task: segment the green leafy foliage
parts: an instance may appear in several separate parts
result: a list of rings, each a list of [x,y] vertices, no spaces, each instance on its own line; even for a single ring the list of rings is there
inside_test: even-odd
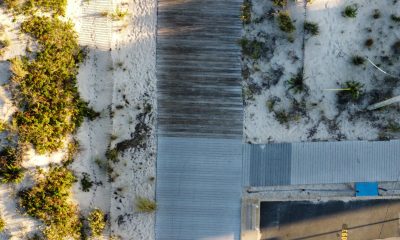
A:
[[[42,11],[51,12],[55,14],[64,16],[65,14],[65,9],[67,5],[67,0],[29,0],[25,2],[24,7],[28,10],[34,9],[34,10],[38,9]]]
[[[245,38],[244,38],[240,40],[240,44],[242,48],[242,52],[243,54],[248,56],[255,60],[259,59],[261,57],[263,48],[263,43],[256,40],[249,40]]]
[[[319,28],[318,23],[305,21],[304,24],[304,28],[305,32],[315,36],[319,34]]]
[[[80,182],[81,182],[82,191],[87,192],[89,192],[91,187],[93,186],[93,181],[91,179],[89,174],[84,172],[83,174],[82,172],[83,177]]]
[[[280,12],[279,12],[277,17],[278,23],[279,28],[283,31],[289,33],[293,32],[296,29],[288,12],[286,11],[282,11]]]
[[[244,24],[249,24],[251,21],[251,9],[252,5],[250,0],[244,0],[243,4],[241,8],[241,19]]]
[[[283,7],[287,6],[287,0],[272,0],[274,5],[279,7]]]
[[[55,18],[33,16],[21,25],[22,31],[31,35],[36,38],[41,46],[41,51],[37,53],[37,57],[33,60],[29,60],[25,58],[16,58],[11,61],[12,65],[11,68],[13,75],[11,80],[17,91],[13,91],[19,103],[20,109],[15,115],[15,122],[19,130],[19,135],[22,142],[28,142],[33,144],[39,153],[57,150],[63,146],[63,141],[66,135],[72,133],[83,120],[84,114],[87,113],[87,104],[80,99],[76,85],[76,76],[78,68],[78,64],[83,60],[83,53],[77,43],[77,37],[74,31],[71,23],[64,22]]]
[[[142,197],[138,197],[136,200],[136,210],[143,213],[147,213],[154,212],[157,208],[157,204],[153,201],[149,199]]]
[[[4,219],[0,216],[0,233],[4,231],[5,229],[6,224]]]
[[[101,235],[106,226],[106,219],[105,215],[102,210],[98,209],[95,209],[89,213],[88,220],[89,226],[91,233],[92,236],[96,237]]]
[[[2,183],[19,183],[23,180],[24,174],[24,170],[21,165],[22,159],[21,153],[15,148],[9,147],[5,147],[0,153],[0,178]]]
[[[35,217],[43,221],[46,226],[43,232],[44,236],[49,240],[80,239],[80,233],[81,223],[77,211],[77,207],[71,203],[69,198],[71,193],[70,189],[76,180],[71,171],[64,167],[58,166],[51,166],[48,172],[39,172],[35,185],[31,188],[24,190],[19,193],[20,199],[20,205],[30,216]]]
[[[358,15],[357,14],[358,9],[356,5],[348,5],[350,6],[346,6],[344,10],[342,11],[342,15],[343,17],[354,18]]]

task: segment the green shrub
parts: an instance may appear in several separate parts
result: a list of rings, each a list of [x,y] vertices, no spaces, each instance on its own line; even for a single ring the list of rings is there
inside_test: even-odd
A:
[[[251,21],[251,6],[252,8],[251,0],[244,0],[244,2],[241,8],[241,19],[244,24],[249,24]]]
[[[82,191],[87,192],[89,192],[91,187],[93,186],[93,181],[91,179],[89,174],[84,172],[82,173],[83,177],[80,182],[81,183]]]
[[[115,148],[111,149],[108,149],[105,154],[106,158],[111,161],[113,162],[117,162],[118,158],[118,150]]]
[[[318,23],[311,22],[305,21],[304,24],[304,28],[305,32],[315,36],[319,34],[319,28]]]
[[[343,17],[354,18],[358,15],[357,14],[358,9],[356,5],[350,5],[345,7],[344,11],[342,11],[342,15]]]
[[[55,18],[41,17],[34,16],[21,24],[22,31],[31,35],[36,38],[41,46],[41,51],[37,53],[37,58],[33,60],[29,60],[26,58],[19,58],[13,59],[11,68],[13,75],[11,79],[15,89],[14,94],[20,106],[20,110],[15,113],[15,122],[18,128],[20,141],[32,143],[39,153],[57,150],[63,146],[65,136],[73,132],[82,122],[85,112],[84,104],[80,98],[76,85],[76,76],[78,69],[77,65],[83,60],[83,53],[77,43],[77,37],[74,31],[71,23],[64,22]]]
[[[19,193],[20,201],[20,206],[25,210],[28,215],[42,220],[46,226],[43,232],[47,240],[80,239],[80,233],[81,223],[78,214],[77,207],[70,201],[71,189],[72,185],[76,180],[71,171],[64,167],[58,166],[51,166],[48,172],[44,173],[43,171],[39,172],[35,185],[31,188],[23,190]]]
[[[399,16],[392,14],[391,16],[391,20],[398,23],[400,22],[400,16]]]
[[[0,49],[3,48],[9,47],[11,45],[11,41],[8,39],[2,39],[4,40],[0,40]]]
[[[274,5],[279,7],[283,7],[287,6],[287,0],[272,0]]]
[[[57,15],[61,15],[64,16],[65,14],[65,9],[67,5],[67,0],[27,0],[24,5],[24,9],[27,10],[39,10],[53,13]]]
[[[0,152],[0,178],[2,183],[19,183],[23,180],[24,174],[24,170],[21,165],[22,159],[21,152],[15,148],[7,147]]]
[[[89,226],[91,233],[91,235],[96,237],[101,235],[106,226],[106,220],[105,215],[102,210],[98,209],[95,209],[89,213],[88,220]]]
[[[365,58],[361,56],[355,55],[353,56],[352,57],[352,63],[355,65],[361,65],[365,63]]]
[[[157,209],[157,206],[155,202],[149,199],[141,197],[138,197],[136,200],[136,210],[140,212],[146,213],[153,212]]]
[[[242,40],[241,38],[240,44],[242,48],[242,53],[250,57],[254,60],[258,60],[261,57],[263,48],[263,43],[256,40],[253,40],[251,41],[245,38],[243,38]]]
[[[288,12],[286,11],[282,11],[278,13],[278,25],[281,30],[285,32],[290,33],[294,31],[295,29],[295,27]]]
[[[0,216],[0,233],[4,231],[5,229],[6,224],[4,219]]]
[[[295,94],[303,92],[307,90],[307,87],[304,82],[304,78],[302,70],[301,70],[289,80],[287,82],[289,86],[289,90],[292,90]]]

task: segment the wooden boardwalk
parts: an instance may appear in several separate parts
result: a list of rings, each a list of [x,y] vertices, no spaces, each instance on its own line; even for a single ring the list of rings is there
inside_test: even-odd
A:
[[[240,238],[240,208],[242,185],[242,150],[243,104],[242,99],[240,49],[238,42],[241,36],[242,26],[240,19],[240,8],[243,0],[158,0],[157,60],[158,96],[158,142],[156,199],[158,206],[156,217],[156,240],[222,239],[232,240]]]
[[[160,135],[167,136],[231,137],[236,138],[242,138],[243,115],[241,77],[240,47],[237,43],[241,36],[242,26],[239,18],[240,14],[240,8],[242,0],[160,0],[158,8],[157,64],[158,90],[158,110],[159,114],[158,123],[158,131]]]

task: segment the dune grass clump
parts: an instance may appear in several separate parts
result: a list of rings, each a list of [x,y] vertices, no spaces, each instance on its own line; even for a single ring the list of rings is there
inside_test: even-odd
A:
[[[346,6],[344,10],[342,12],[342,16],[344,17],[351,18],[355,18],[357,16],[357,12],[358,10],[357,6],[353,5],[348,5],[350,6]]]
[[[400,16],[399,16],[392,14],[391,16],[391,20],[395,22],[400,23]]]
[[[289,80],[287,82],[289,86],[289,88],[288,89],[293,91],[295,94],[300,93],[301,93],[307,90],[307,86],[305,85],[304,80],[303,72],[301,70]]]
[[[315,36],[319,34],[319,28],[318,23],[305,21],[304,24],[304,30],[305,32]]]
[[[272,0],[274,5],[279,7],[283,7],[287,6],[287,0]]]
[[[251,6],[252,8],[251,0],[244,0],[243,4],[241,8],[241,19],[244,24],[248,24],[251,23]]]
[[[242,48],[242,54],[248,56],[254,60],[257,60],[261,58],[262,54],[263,47],[263,43],[256,40],[251,40],[244,38],[243,37],[240,41],[240,44]]]
[[[24,174],[24,170],[22,166],[21,165],[22,161],[22,157],[21,152],[15,148],[9,147],[7,147],[0,151],[0,178],[2,183],[19,183],[23,180]]]
[[[22,23],[21,30],[35,38],[40,45],[40,50],[35,59],[31,60],[27,58],[15,58],[11,60],[11,66],[12,74],[11,81],[13,88],[13,94],[19,105],[20,109],[14,114],[14,121],[18,128],[19,137],[22,142],[32,143],[39,153],[58,150],[63,146],[64,140],[66,135],[72,133],[82,122],[84,116],[91,112],[87,104],[81,100],[76,85],[76,77],[78,70],[78,64],[83,61],[84,55],[77,43],[77,36],[70,22],[64,22],[56,18],[40,17],[34,16]]]
[[[128,14],[128,11],[123,11],[118,7],[117,7],[114,12],[110,12],[106,11],[101,12],[100,15],[103,17],[108,17],[112,19],[110,20],[116,21],[120,21],[124,19]]]
[[[91,234],[91,236],[96,237],[100,236],[104,230],[106,226],[106,219],[105,215],[102,210],[98,209],[95,209],[91,211],[88,216],[88,222]]]
[[[357,101],[360,97],[362,95],[364,86],[362,83],[354,81],[347,81],[343,84],[342,84],[340,89],[337,89],[338,93],[337,92],[338,96],[339,103],[346,103],[352,101]]]
[[[365,42],[364,45],[369,48],[370,47],[373,45],[374,41],[372,38],[368,38]]]
[[[37,177],[35,185],[28,189],[22,190],[19,194],[20,199],[19,203],[21,207],[28,215],[39,219],[43,221],[45,225],[43,233],[47,240],[80,239],[80,234],[81,224],[76,206],[70,201],[71,188],[76,179],[70,170],[62,166],[51,166],[48,172],[39,171]]]
[[[147,213],[154,212],[157,208],[157,206],[155,202],[149,199],[142,197],[138,197],[136,201],[136,209],[138,212]]]
[[[8,39],[2,39],[4,40],[0,40],[0,49],[8,47],[11,45],[11,41]]]
[[[379,9],[374,9],[372,17],[375,19],[379,19],[381,17],[381,13]]]
[[[352,57],[352,63],[357,66],[360,65],[364,64],[365,62],[365,58],[361,56],[355,55],[353,56]]]
[[[280,12],[279,12],[277,17],[278,23],[279,28],[283,31],[288,33],[292,33],[296,29],[288,12],[286,11],[282,11]]]

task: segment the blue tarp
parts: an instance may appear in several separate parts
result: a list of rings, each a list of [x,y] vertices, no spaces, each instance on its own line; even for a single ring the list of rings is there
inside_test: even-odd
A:
[[[357,197],[362,196],[378,196],[378,183],[376,182],[361,182],[355,184],[356,191],[356,195]]]

